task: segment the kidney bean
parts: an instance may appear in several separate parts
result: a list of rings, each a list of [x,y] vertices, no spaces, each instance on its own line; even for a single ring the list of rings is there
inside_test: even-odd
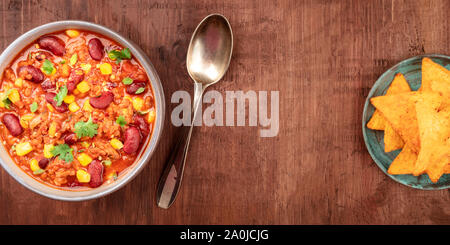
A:
[[[49,159],[45,158],[42,158],[38,163],[38,164],[41,169],[45,169],[48,165],[49,163]]]
[[[25,66],[21,66],[18,68],[18,72],[19,76],[34,83],[41,83],[44,79],[45,78],[44,75],[41,70],[31,65],[27,65]]]
[[[101,96],[97,97],[91,97],[89,100],[91,106],[98,109],[103,109],[107,108],[112,101],[113,101],[114,97],[113,93],[109,91],[104,91]]]
[[[41,83],[41,86],[43,90],[47,91],[52,90],[56,88],[56,84],[51,81],[50,79],[46,79],[45,81]]]
[[[69,81],[68,79],[66,86],[67,84],[68,93],[70,93],[74,91],[76,87],[76,85],[77,85],[75,81],[71,80],[73,81]]]
[[[83,70],[79,69],[75,69],[71,71],[71,72],[68,79],[67,86],[68,92],[70,93],[75,89],[77,84],[81,82],[84,78],[84,74]]]
[[[127,84],[126,91],[129,94],[135,95],[136,91],[140,88],[146,88],[146,82],[144,81],[140,81],[135,80],[132,84],[128,85]],[[145,93],[145,90],[144,91]]]
[[[134,126],[130,126],[132,127],[127,128],[124,134],[124,145],[123,149],[125,153],[130,154],[131,154],[135,153],[138,149],[140,144],[141,138],[141,134],[138,128]]]
[[[76,176],[70,176],[70,175],[66,177],[67,179],[67,186],[69,187],[73,187],[82,186],[82,184],[77,180]]]
[[[133,117],[133,124],[137,126],[142,134],[143,138],[146,138],[149,133],[149,126],[146,121],[143,117],[137,114],[134,114]]]
[[[99,186],[103,183],[103,172],[104,168],[102,162],[96,159],[91,162],[88,167],[88,173],[90,174],[91,178],[89,183],[90,187],[95,188]]]
[[[11,134],[11,135],[15,136],[15,137],[20,135],[23,131],[23,129],[21,125],[20,124],[19,118],[14,114],[11,113],[7,113],[3,115],[2,120],[3,123]]]
[[[92,38],[88,43],[88,50],[91,57],[93,59],[98,61],[102,59],[104,55],[104,47],[101,41],[97,38]]]
[[[54,98],[56,95],[56,93],[50,92],[48,93],[46,93],[45,97],[46,101],[52,105],[55,109],[57,111],[61,113],[66,112],[68,109],[68,105],[64,102],[59,106],[57,106],[57,104]]]
[[[76,143],[77,142],[77,138],[75,134],[76,133],[72,133],[68,132],[63,135],[64,142],[69,145],[72,145]]]
[[[44,61],[43,60],[48,58],[52,56],[49,52],[41,51],[39,51],[34,53],[36,55],[34,56],[36,60],[40,61]]]
[[[38,39],[38,43],[41,48],[47,50],[51,52],[55,55],[59,56],[63,56],[65,53],[65,46],[64,41],[55,36],[45,36]]]

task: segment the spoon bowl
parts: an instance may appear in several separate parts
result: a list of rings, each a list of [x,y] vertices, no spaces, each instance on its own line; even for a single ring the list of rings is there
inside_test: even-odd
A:
[[[219,14],[211,14],[203,19],[194,32],[191,39],[187,54],[187,69],[190,76],[195,82],[200,83],[204,86],[208,86],[217,82],[223,77],[227,70],[230,62],[233,46],[233,37],[230,24],[226,18]]]

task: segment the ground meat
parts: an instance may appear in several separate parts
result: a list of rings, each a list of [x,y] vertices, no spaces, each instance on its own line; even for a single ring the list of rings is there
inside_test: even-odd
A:
[[[106,159],[107,158],[115,159],[119,159],[120,158],[120,154],[112,147],[108,141],[100,141],[100,140],[95,142],[95,145],[88,149],[88,153],[95,158],[97,158],[100,156],[101,156]]]

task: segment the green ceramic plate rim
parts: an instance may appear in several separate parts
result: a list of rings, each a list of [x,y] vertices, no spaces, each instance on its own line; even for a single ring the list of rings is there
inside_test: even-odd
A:
[[[385,174],[398,183],[413,188],[423,190],[441,190],[450,188],[450,184],[434,187],[424,187],[417,185],[411,185],[402,180],[398,179],[396,176],[388,174],[385,167],[376,156],[368,142],[368,137],[366,131],[371,130],[366,127],[366,123],[364,119],[364,115],[366,115],[369,105],[369,99],[373,97],[378,87],[380,87],[384,82],[384,78],[396,70],[402,65],[406,63],[410,62],[416,59],[421,59],[425,57],[433,58],[433,57],[446,59],[450,61],[450,56],[439,54],[426,54],[424,55],[420,55],[409,58],[402,61],[398,63],[391,67],[382,74],[377,80],[372,87],[365,101],[362,117],[361,116],[362,124],[362,131],[366,147],[372,159],[383,172]]]

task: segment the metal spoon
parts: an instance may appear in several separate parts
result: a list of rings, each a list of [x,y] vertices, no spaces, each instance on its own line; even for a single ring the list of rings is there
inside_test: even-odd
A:
[[[187,69],[190,76],[194,81],[194,97],[192,113],[193,114],[191,126],[183,126],[182,136],[179,140],[166,165],[159,182],[157,190],[157,203],[159,207],[167,209],[173,204],[181,185],[186,157],[192,132],[193,126],[192,126],[197,114],[197,110],[202,100],[203,93],[207,87],[217,82],[223,77],[227,70],[231,59],[233,44],[233,36],[230,24],[226,18],[219,14],[211,14],[204,18],[197,27],[192,36],[187,53]]]

